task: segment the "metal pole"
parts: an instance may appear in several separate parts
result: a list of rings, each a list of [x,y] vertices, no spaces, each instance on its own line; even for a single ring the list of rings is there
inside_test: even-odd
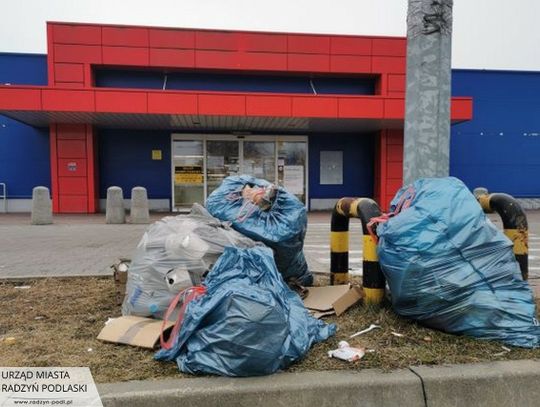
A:
[[[449,175],[451,56],[452,12],[453,0],[409,0],[407,20],[407,47],[406,104],[404,142],[403,179],[404,185],[410,184],[420,177],[444,177]]]

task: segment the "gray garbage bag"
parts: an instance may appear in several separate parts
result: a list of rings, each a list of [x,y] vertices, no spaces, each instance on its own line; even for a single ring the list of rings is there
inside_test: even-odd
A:
[[[166,217],[152,224],[144,234],[135,251],[128,273],[126,295],[122,307],[122,315],[129,315],[163,317],[164,312],[174,296],[183,289],[195,284],[200,284],[206,274],[212,267],[227,246],[246,248],[256,246],[255,242],[232,229],[229,225],[213,217],[200,204],[194,204],[189,215]]]

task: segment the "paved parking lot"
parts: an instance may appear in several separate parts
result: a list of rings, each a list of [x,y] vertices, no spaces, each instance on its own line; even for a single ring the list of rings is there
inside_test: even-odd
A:
[[[1,214],[0,219],[0,278],[15,278],[45,276],[106,275],[112,272],[109,266],[119,257],[130,256],[147,226],[127,224],[121,225],[105,225],[103,214],[89,215],[55,215],[55,224],[44,226],[33,226],[29,224],[29,214]],[[304,249],[310,269],[317,272],[329,272],[330,261],[329,248],[330,212],[310,213],[307,236]],[[528,215],[530,231],[529,246],[530,282],[535,286],[540,283],[540,211],[529,211]],[[350,267],[353,274],[361,274],[362,263],[361,228],[359,221],[351,220],[350,231]],[[501,223],[496,215],[490,215],[492,220],[500,227]],[[161,218],[165,214],[152,214],[154,220]]]

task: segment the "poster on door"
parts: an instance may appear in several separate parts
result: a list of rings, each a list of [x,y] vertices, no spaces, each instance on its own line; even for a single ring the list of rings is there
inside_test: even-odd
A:
[[[203,177],[202,166],[175,166],[175,184],[181,184],[198,185],[203,184],[204,180]]]
[[[304,166],[298,165],[284,165],[284,175],[283,179],[284,187],[291,193],[296,195],[300,195],[304,194]]]

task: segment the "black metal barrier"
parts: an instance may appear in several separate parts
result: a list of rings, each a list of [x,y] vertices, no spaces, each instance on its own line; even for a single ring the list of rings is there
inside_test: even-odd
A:
[[[330,242],[331,254],[330,268],[332,285],[345,284],[349,282],[349,218],[359,218],[362,224],[363,240],[363,280],[364,304],[378,304],[383,301],[385,289],[385,279],[381,270],[376,249],[377,242],[369,233],[367,226],[371,218],[382,216],[380,208],[376,202],[368,198],[341,198],[336,204],[332,213]]]
[[[524,281],[528,279],[528,224],[526,214],[516,199],[510,195],[502,193],[496,193],[488,194],[486,189],[482,189],[481,193],[475,194],[477,199],[485,213],[498,213],[503,223],[504,233],[513,243],[513,252],[520,266],[521,273]]]

